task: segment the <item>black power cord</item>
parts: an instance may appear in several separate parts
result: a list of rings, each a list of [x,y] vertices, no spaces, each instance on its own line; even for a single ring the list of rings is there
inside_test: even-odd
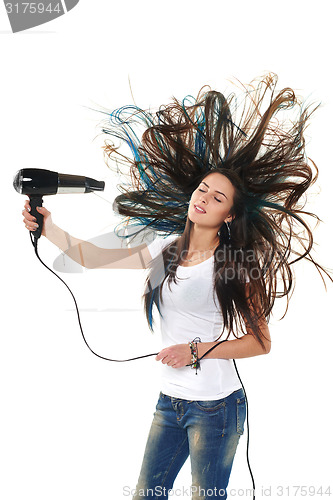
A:
[[[99,358],[107,361],[116,362],[127,362],[145,358],[158,355],[158,353],[153,353],[132,358],[120,360],[118,359],[113,359],[102,356],[95,352],[89,345],[84,335],[82,327],[78,308],[76,300],[72,292],[69,287],[64,280],[44,263],[39,256],[37,247],[38,245],[38,238],[32,238],[32,232],[29,232],[30,238],[35,251],[36,256],[43,266],[47,268],[51,272],[64,284],[71,294],[74,301],[77,313],[78,319],[79,324],[82,336],[85,343],[88,348],[93,354]],[[245,389],[242,381],[239,374],[236,364],[235,359],[233,359],[234,366],[238,377],[245,395],[246,407],[247,436],[247,449],[246,453],[247,461],[248,466],[251,477],[253,488],[253,500],[255,500],[255,484],[253,475],[249,461],[249,424],[248,405],[248,401]],[[203,354],[203,355],[194,362],[185,366],[191,366],[195,363],[199,362],[208,354],[214,349],[227,340],[217,341],[217,343]]]

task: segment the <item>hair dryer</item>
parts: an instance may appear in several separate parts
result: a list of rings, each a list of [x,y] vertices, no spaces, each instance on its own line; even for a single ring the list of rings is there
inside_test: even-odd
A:
[[[91,178],[82,176],[63,174],[43,169],[31,168],[26,168],[18,171],[14,178],[13,185],[16,191],[22,194],[28,195],[30,199],[31,213],[37,220],[39,227],[32,233],[36,241],[41,235],[43,224],[43,215],[36,210],[37,206],[42,206],[44,195],[83,193],[89,193],[93,191],[103,191],[105,186],[104,181],[97,181]]]

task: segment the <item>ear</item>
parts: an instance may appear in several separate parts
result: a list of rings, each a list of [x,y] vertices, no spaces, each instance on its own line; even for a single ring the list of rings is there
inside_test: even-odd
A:
[[[224,222],[228,222],[230,223],[234,220],[235,216],[234,215],[230,215],[229,213],[228,217],[224,220]]]

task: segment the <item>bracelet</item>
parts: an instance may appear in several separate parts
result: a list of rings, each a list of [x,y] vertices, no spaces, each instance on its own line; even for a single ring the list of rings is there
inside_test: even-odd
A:
[[[191,351],[191,368],[195,369],[196,371],[196,376],[197,374],[197,370],[200,369],[200,362],[198,358],[198,352],[197,343],[202,341],[201,340],[201,339],[197,337],[188,343]]]

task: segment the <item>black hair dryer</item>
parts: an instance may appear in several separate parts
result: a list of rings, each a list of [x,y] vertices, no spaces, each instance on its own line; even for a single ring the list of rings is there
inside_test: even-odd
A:
[[[43,226],[43,215],[36,210],[37,206],[42,206],[44,195],[83,193],[89,193],[93,191],[103,191],[105,186],[104,181],[97,181],[88,177],[56,173],[56,172],[43,169],[31,168],[26,168],[18,171],[14,178],[13,185],[16,191],[21,194],[28,195],[30,199],[31,213],[37,220],[39,227],[32,233],[36,240],[40,237]]]

